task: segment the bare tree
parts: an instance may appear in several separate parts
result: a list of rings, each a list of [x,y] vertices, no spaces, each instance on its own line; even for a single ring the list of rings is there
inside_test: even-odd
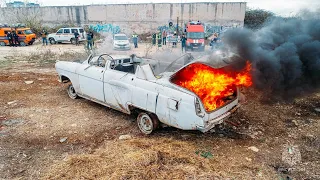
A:
[[[43,14],[40,7],[8,7],[4,9],[5,13],[4,12],[5,16],[3,19],[4,19],[8,22],[5,23],[12,24],[21,23],[26,25],[26,26],[31,28],[34,32],[38,34],[41,30],[42,28],[42,18]],[[3,4],[8,2],[8,0],[1,0]],[[25,1],[25,4],[29,3],[29,1]]]

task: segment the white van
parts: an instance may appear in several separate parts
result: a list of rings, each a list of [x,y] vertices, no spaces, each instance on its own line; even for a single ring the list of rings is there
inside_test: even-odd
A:
[[[65,42],[70,42],[73,44],[75,44],[76,43],[74,35],[74,32],[78,32],[79,34],[79,42],[87,40],[86,39],[86,33],[82,27],[71,27],[69,28],[60,28],[56,33],[52,33],[47,36],[49,37],[47,37],[50,43],[53,44]]]

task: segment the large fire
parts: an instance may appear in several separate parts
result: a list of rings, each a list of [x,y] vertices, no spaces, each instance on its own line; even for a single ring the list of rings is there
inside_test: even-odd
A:
[[[252,85],[252,79],[250,73],[251,68],[251,64],[247,62],[246,67],[242,71],[237,73],[228,71],[224,69],[215,69],[207,65],[201,63],[197,63],[191,64],[180,71],[173,77],[171,81],[176,84],[185,88],[193,92],[199,96],[205,107],[206,111],[211,111],[223,105],[227,102],[229,98],[236,95],[236,86],[245,86],[247,87]]]

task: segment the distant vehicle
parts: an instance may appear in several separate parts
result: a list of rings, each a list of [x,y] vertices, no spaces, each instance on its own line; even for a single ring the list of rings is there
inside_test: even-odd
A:
[[[113,38],[113,49],[118,50],[130,50],[131,48],[130,44],[129,39],[125,34],[115,34]]]
[[[219,100],[225,104],[213,110],[207,110],[204,105],[204,102],[193,92],[174,83],[175,78],[178,73],[185,70],[187,66],[198,65],[206,67],[211,66],[203,62],[196,60],[190,55],[186,54],[170,64],[163,62],[143,58],[139,58],[135,56],[99,54],[95,56],[91,55],[83,62],[73,62],[59,61],[54,65],[59,76],[59,81],[63,83],[70,83],[67,90],[69,97],[75,99],[79,96],[122,112],[128,114],[137,113],[137,123],[140,130],[145,134],[150,134],[161,125],[171,126],[185,130],[198,130],[204,132],[208,131],[216,125],[221,123],[235,111],[240,106],[239,101],[240,94],[238,88],[234,87],[228,95]],[[155,74],[155,67],[162,70]]]
[[[86,39],[86,33],[82,27],[72,27],[70,28],[61,28],[55,33],[53,33],[49,34],[47,38],[51,44],[53,44],[65,42],[70,42],[75,45],[76,41],[74,37],[74,32],[78,32],[79,34],[79,42],[85,41]]]
[[[200,22],[196,22],[192,21],[187,24],[186,31],[186,39],[187,37],[186,46],[186,50],[197,50],[204,51],[205,49],[205,40],[204,25]]]
[[[6,36],[7,36],[7,34],[10,30],[10,32],[15,31],[18,36],[19,36],[19,40],[20,46],[32,45],[35,42],[36,36],[31,30],[30,28],[18,27],[20,28],[10,27],[0,27],[0,46],[4,46],[9,45],[9,41]]]

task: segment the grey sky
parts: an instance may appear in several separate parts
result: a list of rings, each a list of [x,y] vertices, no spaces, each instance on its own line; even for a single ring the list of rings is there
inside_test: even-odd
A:
[[[313,11],[320,8],[320,0],[246,0],[243,2],[247,2],[248,7],[264,9],[269,10],[279,15],[288,16],[296,14],[300,9],[309,9]],[[137,3],[151,3],[151,2],[155,3],[174,2],[178,3],[183,2],[241,2],[241,0],[163,0],[107,0],[27,0],[31,2],[35,1],[39,3],[44,6],[55,6],[78,5],[100,4],[113,3],[113,4],[120,3],[128,3],[132,2]],[[6,0],[9,1],[11,0]]]

